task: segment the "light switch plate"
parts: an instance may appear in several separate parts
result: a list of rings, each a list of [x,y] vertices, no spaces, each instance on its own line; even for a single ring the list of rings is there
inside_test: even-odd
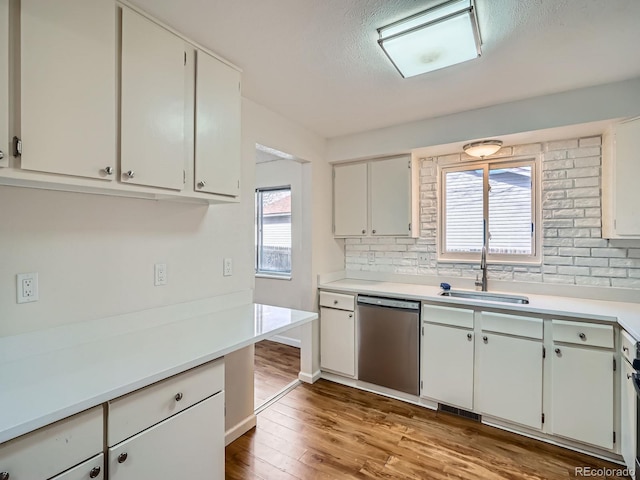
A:
[[[224,258],[223,263],[223,276],[231,276],[233,272],[232,263],[232,259],[230,258]]]
[[[17,303],[29,303],[38,301],[39,296],[38,281],[38,273],[33,273],[17,274],[16,281]]]
[[[163,263],[159,263],[154,265],[154,285],[156,286],[167,285],[167,265]]]

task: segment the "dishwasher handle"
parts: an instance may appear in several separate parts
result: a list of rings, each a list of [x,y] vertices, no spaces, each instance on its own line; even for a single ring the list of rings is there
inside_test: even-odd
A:
[[[358,305],[368,305],[381,307],[405,309],[420,311],[420,302],[400,299],[395,299],[379,297],[375,297],[359,295],[357,298]]]

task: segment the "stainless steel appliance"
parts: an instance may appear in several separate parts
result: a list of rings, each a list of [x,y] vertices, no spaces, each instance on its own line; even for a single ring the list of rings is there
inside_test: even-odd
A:
[[[420,302],[358,295],[357,304],[358,338],[358,379],[367,382],[414,395],[419,395],[420,327]]]

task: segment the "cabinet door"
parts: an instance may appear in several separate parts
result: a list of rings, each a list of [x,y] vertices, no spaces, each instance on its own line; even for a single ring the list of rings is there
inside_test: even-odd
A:
[[[224,392],[221,392],[109,449],[109,480],[152,480],[161,479],[224,480]]]
[[[614,176],[615,180],[613,192],[615,209],[614,218],[615,231],[617,235],[640,237],[640,217],[637,211],[637,204],[640,199],[638,195],[637,180],[640,176],[640,119],[619,124],[615,128],[615,169]]]
[[[90,479],[101,480],[105,478],[104,473],[104,454],[100,454],[95,457],[82,463],[59,475],[52,478],[51,480],[85,480]]]
[[[127,183],[181,190],[184,183],[185,151],[185,45],[183,40],[138,14],[124,7],[122,14],[121,155],[122,179]]]
[[[374,161],[370,163],[371,234],[377,236],[384,235],[407,236],[411,233],[410,225],[411,219],[411,174],[409,157],[400,157],[386,160]]]
[[[541,342],[537,341],[487,333],[483,332],[478,339],[477,354],[479,372],[476,387],[476,411],[536,429],[542,428],[542,398],[543,346]]]
[[[220,61],[201,51],[197,51],[196,76],[196,107],[195,170],[195,191],[234,196],[239,194],[241,156],[240,123],[240,73]]]
[[[355,323],[354,312],[327,308],[321,308],[321,317],[320,321],[321,335],[320,339],[321,345],[321,368],[345,375],[351,376],[355,376]]]
[[[422,386],[421,395],[438,401],[447,404],[470,410],[473,408],[473,384],[474,350],[473,334],[472,330],[429,324],[424,324],[421,351],[421,374]]]
[[[634,371],[630,364],[623,360],[621,391],[621,453],[624,459],[626,466],[630,469],[634,469],[635,465],[637,438],[637,396],[634,388],[632,375]]]
[[[21,164],[23,169],[110,180],[114,175],[106,175],[106,167],[116,168],[116,12],[114,3],[102,0],[21,0],[21,46],[21,137],[23,141]]]
[[[334,235],[338,237],[349,236],[361,236],[367,234],[367,163],[334,166],[333,174],[334,178],[334,200],[333,204],[334,216]]]
[[[9,82],[9,55],[9,0],[0,0],[0,153],[0,167],[8,166],[9,148]]]
[[[555,346],[552,356],[552,380],[551,395],[552,399],[551,424],[552,433],[608,449],[613,449],[613,354],[609,351],[563,346]]]

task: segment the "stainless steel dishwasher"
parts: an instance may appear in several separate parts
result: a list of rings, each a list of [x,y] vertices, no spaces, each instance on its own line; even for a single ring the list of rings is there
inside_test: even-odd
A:
[[[358,379],[366,382],[415,395],[419,395],[419,382],[420,302],[359,295],[357,300],[358,338]]]

